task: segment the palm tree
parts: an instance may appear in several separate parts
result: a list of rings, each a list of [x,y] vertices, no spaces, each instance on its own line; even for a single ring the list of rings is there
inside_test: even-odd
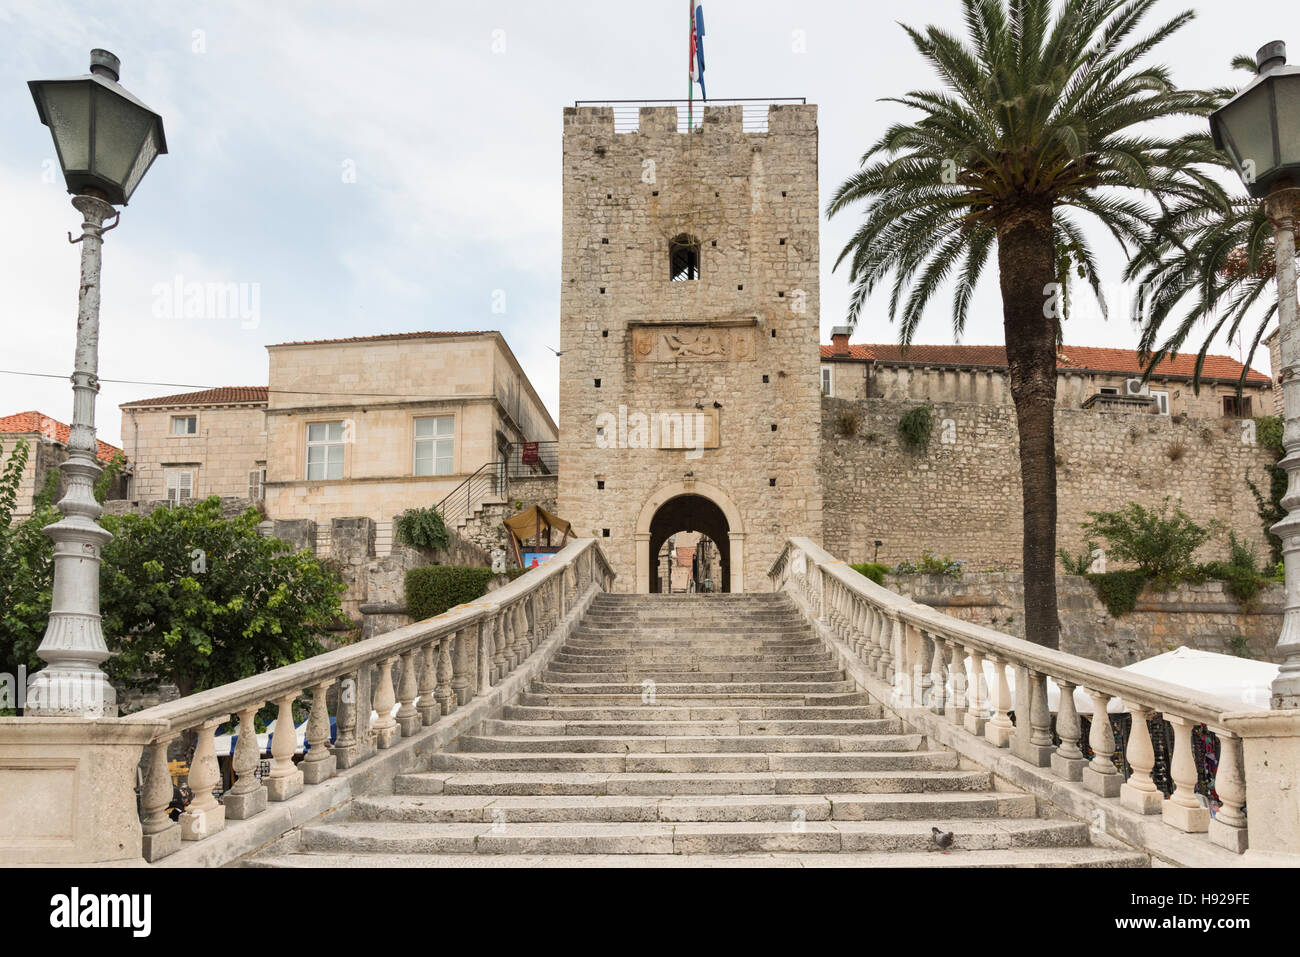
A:
[[[1147,238],[1125,271],[1125,279],[1138,284],[1141,293],[1135,298],[1133,318],[1143,329],[1139,345],[1149,374],[1163,358],[1179,353],[1199,323],[1206,324],[1194,369],[1193,388],[1199,392],[1201,370],[1208,351],[1220,336],[1230,340],[1240,337],[1250,342],[1237,389],[1243,388],[1255,354],[1278,308],[1274,232],[1260,201],[1243,194],[1227,197],[1213,186],[1169,205],[1150,227]],[[1217,157],[1225,178],[1237,183],[1236,171],[1227,155]],[[1256,74],[1254,58],[1238,56],[1232,60],[1233,67]],[[1189,302],[1183,315],[1171,320],[1183,302]],[[1235,91],[1216,91],[1225,102]]]
[[[1146,226],[1166,203],[1213,187],[1197,167],[1214,160],[1208,131],[1166,139],[1141,128],[1154,121],[1208,115],[1218,101],[1210,92],[1176,90],[1165,67],[1140,65],[1151,51],[1195,16],[1187,10],[1141,37],[1134,36],[1157,0],[1066,0],[1055,13],[1053,0],[963,0],[965,40],[935,27],[906,30],[916,48],[937,72],[945,88],[892,99],[920,112],[920,119],[891,127],[863,156],[860,170],[840,185],[827,209],[830,217],[861,201],[866,204],[864,221],[838,257],[836,267],[848,259],[854,284],[848,322],[855,324],[868,297],[892,276],[888,316],[900,324],[900,342],[907,347],[929,299],[951,277],[955,284],[952,315],[954,333],[962,335],[973,291],[995,248],[1001,289],[1009,381],[1017,418],[1023,498],[1026,635],[1030,640],[1056,648],[1060,637],[1056,601],[1056,472],[1053,417],[1061,311],[1052,305],[1075,274],[1091,287],[1105,310],[1093,249],[1081,226],[1082,213],[1097,219],[1122,246],[1144,243]]]

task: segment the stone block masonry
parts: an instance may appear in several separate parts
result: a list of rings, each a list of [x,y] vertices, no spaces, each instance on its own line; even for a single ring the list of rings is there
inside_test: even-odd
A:
[[[920,403],[875,399],[851,401],[823,399],[821,469],[825,501],[825,548],[848,562],[870,561],[880,539],[879,561],[891,565],[927,550],[964,561],[974,570],[1019,569],[1021,564],[1022,511],[1016,423],[1013,408],[965,403],[934,404],[930,445],[917,453],[904,447],[897,429],[902,414]],[[1151,508],[1170,496],[1198,523],[1220,522],[1225,532],[1202,549],[1202,560],[1226,557],[1226,529],[1255,544],[1263,561],[1269,551],[1248,478],[1267,496],[1272,453],[1253,441],[1252,420],[1190,419],[1178,423],[1165,416],[1056,410],[1058,470],[1058,545],[1077,555],[1085,545],[1081,526],[1090,511],[1116,510],[1135,500]]]
[[[566,108],[564,119],[561,416],[559,515],[573,522],[576,535],[597,537],[618,573],[617,590],[649,591],[653,545],[676,531],[706,531],[733,560],[727,584],[734,590],[767,590],[766,573],[787,534],[821,534],[818,382],[819,282],[816,106],[770,106],[765,133],[744,132],[740,107],[706,107],[699,131],[680,134],[677,107],[642,108],[638,133],[615,133],[612,108]],[[686,431],[686,441],[666,440],[653,426],[664,415],[707,427],[706,437]],[[674,282],[674,255],[683,243],[695,250],[696,269]],[[647,427],[639,438],[638,415]]]

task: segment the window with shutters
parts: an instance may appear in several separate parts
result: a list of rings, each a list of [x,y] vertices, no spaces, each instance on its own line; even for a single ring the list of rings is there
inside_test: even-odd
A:
[[[252,500],[262,500],[264,497],[264,490],[266,474],[266,468],[256,468],[248,471],[248,497]]]
[[[174,470],[166,472],[166,497],[169,502],[179,503],[193,498],[194,487],[194,472],[189,470]]]

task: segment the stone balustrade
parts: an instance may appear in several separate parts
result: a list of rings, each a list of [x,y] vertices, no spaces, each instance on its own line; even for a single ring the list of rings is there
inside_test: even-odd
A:
[[[950,741],[972,736],[1057,780],[1079,786],[1101,805],[1162,821],[1163,826],[1240,854],[1249,849],[1300,863],[1300,815],[1293,796],[1300,749],[1300,712],[1262,710],[1040,646],[942,613],[873,583],[805,538],[790,538],[769,571],[773,591],[783,591],[873,678],[888,687],[888,705],[901,715],[933,714]],[[1081,689],[1095,715],[1106,715],[1111,700],[1118,698],[1134,720],[1122,757],[1132,772],[1126,780],[1115,763],[1117,746],[1109,720],[1091,720],[1087,743],[1092,760],[1085,759],[1074,690]],[[1213,812],[1198,799],[1192,731],[1204,724],[1221,744],[1214,786],[1222,805]],[[1153,781],[1154,751],[1147,724],[1158,716],[1172,726],[1174,742],[1168,765],[1174,793],[1166,797]],[[1048,678],[1061,690],[1054,722],[1048,702]]]
[[[233,821],[256,817],[272,803],[285,801],[438,722],[496,686],[528,658],[590,589],[609,591],[615,575],[596,541],[574,540],[547,563],[482,598],[422,622],[262,674],[154,707],[130,716],[134,724],[156,729],[146,747],[147,769],[141,794],[142,857],[152,863],[178,851],[184,842],[209,839]],[[174,823],[167,814],[174,790],[167,760],[170,743],[188,731],[196,737],[188,778],[194,799]],[[239,725],[233,759],[234,785],[218,799],[215,793],[221,781],[214,745],[214,731],[234,717]],[[268,703],[275,707],[277,733],[272,733],[270,772],[260,780],[254,775],[261,757],[254,728],[255,714]],[[305,757],[295,764],[294,705],[300,701],[309,707]],[[337,732],[331,744],[331,703]]]

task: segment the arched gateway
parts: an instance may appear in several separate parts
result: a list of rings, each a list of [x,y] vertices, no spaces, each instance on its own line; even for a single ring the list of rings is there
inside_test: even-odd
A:
[[[713,541],[718,548],[723,575],[721,591],[744,592],[744,523],[733,501],[724,491],[708,483],[683,481],[669,484],[659,489],[641,508],[635,528],[636,552],[636,592],[641,593],[659,592],[657,562],[653,561],[669,536],[680,531],[699,531]]]

